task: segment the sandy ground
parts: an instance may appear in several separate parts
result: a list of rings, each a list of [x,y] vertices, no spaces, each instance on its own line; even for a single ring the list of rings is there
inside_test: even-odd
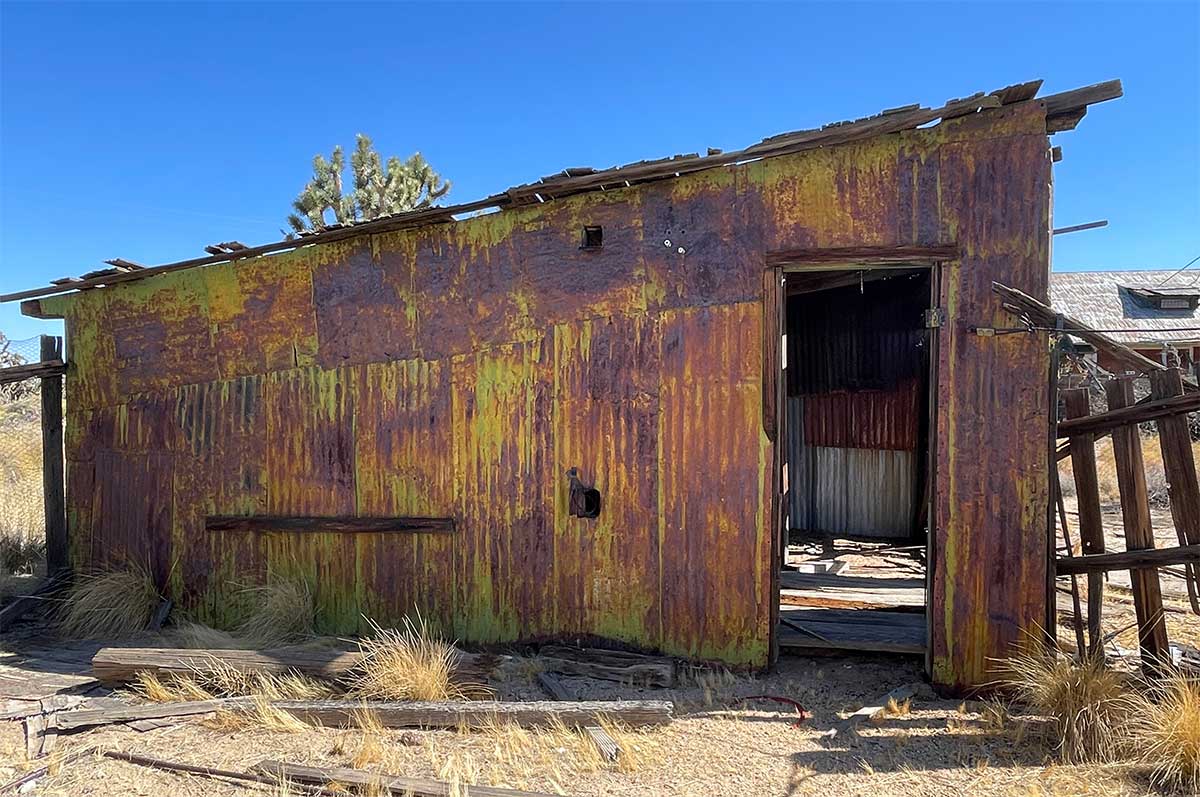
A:
[[[1011,716],[997,704],[940,699],[921,684],[908,712],[861,724],[858,735],[825,736],[846,713],[873,703],[893,687],[921,683],[919,664],[902,658],[784,658],[775,674],[763,678],[702,676],[675,690],[640,689],[584,679],[563,679],[586,698],[651,697],[675,700],[678,719],[664,728],[619,734],[622,745],[633,753],[624,763],[604,764],[588,753],[590,741],[571,733],[517,741],[500,732],[387,731],[381,739],[378,757],[364,768],[408,776],[454,778],[456,773],[468,782],[578,795],[641,794],[690,795],[917,795],[1084,794],[1133,795],[1147,792],[1139,774],[1128,770],[1057,766],[1044,738],[1045,724],[1037,718]],[[266,758],[316,765],[349,766],[364,744],[361,731],[318,727],[294,733],[216,729],[194,721],[144,733],[111,727],[62,739],[54,758],[91,745],[241,771]],[[35,793],[62,795],[187,795],[282,794],[283,790],[160,772],[92,755],[59,767],[39,783]],[[20,725],[0,722],[0,782],[26,771]],[[526,667],[513,666],[495,686],[500,697],[541,698]],[[743,697],[767,694],[785,696],[800,701],[813,716],[800,723],[793,707]]]

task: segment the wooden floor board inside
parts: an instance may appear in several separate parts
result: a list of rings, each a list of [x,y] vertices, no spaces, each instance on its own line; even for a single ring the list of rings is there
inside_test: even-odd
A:
[[[868,651],[910,654],[924,654],[927,642],[924,582],[922,578],[905,576],[889,577],[857,576],[850,574],[812,574],[784,571],[781,575],[781,600],[778,636],[780,647],[786,651],[827,650]]]

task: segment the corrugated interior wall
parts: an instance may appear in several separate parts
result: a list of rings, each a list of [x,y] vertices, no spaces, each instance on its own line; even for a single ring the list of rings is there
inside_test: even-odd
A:
[[[918,507],[923,488],[922,435],[928,369],[922,315],[929,302],[929,277],[925,272],[793,295],[788,298],[788,363],[789,525],[794,528],[836,537],[906,540],[918,532]],[[788,281],[803,289],[806,274],[791,275]]]

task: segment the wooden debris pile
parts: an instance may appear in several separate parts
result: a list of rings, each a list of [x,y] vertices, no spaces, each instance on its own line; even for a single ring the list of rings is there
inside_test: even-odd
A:
[[[663,725],[672,721],[674,706],[669,700],[581,700],[557,675],[594,678],[649,688],[673,687],[678,679],[674,660],[622,651],[547,644],[539,653],[537,680],[551,700],[517,701],[493,700],[396,701],[338,699],[265,701],[262,697],[235,697],[156,703],[131,703],[124,699],[60,694],[48,699],[12,701],[1,708],[0,719],[23,721],[29,759],[46,756],[61,736],[117,724],[142,731],[228,712],[253,713],[265,705],[314,726],[349,727],[361,712],[369,712],[385,728],[487,728],[499,723],[530,727],[564,726],[581,729],[596,745],[605,761],[617,761],[622,753],[619,743],[600,724],[611,721],[633,728]],[[193,650],[166,648],[102,648],[91,658],[93,684],[121,685],[146,674],[162,678],[203,676],[215,672],[299,674],[335,682],[344,681],[362,661],[360,652],[331,648],[297,646],[274,650]],[[142,766],[219,778],[275,784],[284,779],[323,791],[332,783],[376,787],[387,793],[446,795],[447,783],[340,768],[327,769],[267,760],[242,773],[109,751],[89,751]],[[484,677],[507,657],[459,651],[461,672]],[[472,795],[520,795],[528,792],[472,786]],[[43,767],[8,785],[15,788],[44,776],[48,770]]]

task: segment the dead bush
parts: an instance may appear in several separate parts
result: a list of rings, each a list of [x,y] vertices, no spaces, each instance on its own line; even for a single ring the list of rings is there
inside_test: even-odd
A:
[[[1128,678],[1107,667],[1100,658],[1076,662],[1053,651],[1029,650],[1004,661],[1002,683],[1016,699],[1036,712],[1053,720],[1055,729],[1055,746],[1064,760],[1071,763],[1112,761],[1118,756],[1121,746],[1121,731],[1128,714],[1127,694]]]
[[[147,632],[152,617],[162,600],[151,574],[144,567],[132,566],[124,570],[83,574],[77,576],[58,609],[57,618],[60,631],[64,636],[81,639],[121,639]]]

